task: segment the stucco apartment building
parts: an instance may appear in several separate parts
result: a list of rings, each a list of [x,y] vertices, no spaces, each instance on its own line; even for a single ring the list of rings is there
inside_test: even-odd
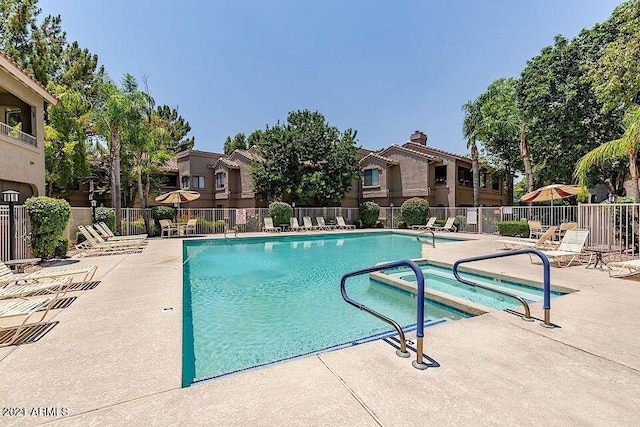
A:
[[[471,159],[427,145],[427,135],[417,130],[407,142],[401,145],[394,144],[378,152],[360,148],[357,155],[363,178],[353,181],[351,189],[341,203],[341,207],[356,207],[364,201],[370,200],[387,207],[392,203],[397,207],[412,196],[426,198],[432,206],[473,206]],[[164,190],[179,188],[190,189],[201,193],[200,199],[190,203],[189,207],[238,208],[265,207],[268,203],[256,200],[250,170],[251,162],[259,157],[256,146],[246,150],[237,150],[229,155],[192,150],[188,150],[177,155],[169,173],[169,184]],[[480,182],[480,203],[485,206],[498,206],[506,204],[506,194],[502,177],[491,178],[487,171],[481,171]]]
[[[392,203],[397,207],[410,197],[419,197],[427,199],[431,206],[473,206],[473,185],[470,159],[438,148],[427,146],[427,135],[420,131],[415,131],[407,142],[401,145],[394,144],[378,152],[373,152],[359,161],[362,174],[362,201],[370,200],[387,207]],[[506,194],[502,177],[491,177],[487,171],[481,170],[479,198],[480,204],[486,206],[498,206],[507,204]]]
[[[13,190],[20,192],[18,204],[23,204],[27,197],[45,194],[44,126],[44,117],[45,103],[57,104],[59,100],[38,82],[32,78],[14,62],[7,57],[0,53],[0,191]]]

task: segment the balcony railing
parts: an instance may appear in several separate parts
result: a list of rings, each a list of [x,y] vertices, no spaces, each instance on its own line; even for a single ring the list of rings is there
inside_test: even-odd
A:
[[[33,146],[36,147],[36,138],[33,136],[16,129],[4,123],[0,122],[0,134]]]

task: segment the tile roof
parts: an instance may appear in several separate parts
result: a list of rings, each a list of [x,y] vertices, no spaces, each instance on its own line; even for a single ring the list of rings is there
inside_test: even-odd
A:
[[[165,170],[169,171],[178,172],[179,170],[176,156],[175,156],[171,158],[165,163]]]
[[[382,151],[383,153],[393,148],[398,149],[401,151],[405,151],[428,159],[428,160],[435,161],[438,159],[437,157],[423,152],[408,148],[404,146],[401,146],[397,144],[392,144],[392,145],[388,147],[384,150]]]
[[[54,100],[55,100],[57,104],[60,100],[43,85],[41,83],[31,76],[14,61],[3,53],[0,51],[0,58],[4,59],[18,71],[21,75],[25,77],[33,83],[40,89],[48,95]]]
[[[424,146],[410,141],[403,144],[404,148],[425,152],[421,150],[437,152],[440,153],[457,158],[465,160],[470,161],[470,159],[464,156],[451,152],[441,149],[430,146]]]
[[[366,159],[370,157],[371,157],[384,161],[389,164],[396,165],[399,163],[397,161],[381,155],[375,152],[370,152],[370,153],[363,157],[360,161],[360,163],[364,161]]]

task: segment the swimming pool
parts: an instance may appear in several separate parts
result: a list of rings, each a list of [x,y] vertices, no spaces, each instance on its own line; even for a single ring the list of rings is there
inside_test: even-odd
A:
[[[371,266],[377,262],[420,257],[421,245],[414,236],[388,232],[357,233],[215,240],[185,241],[183,249],[184,262],[183,385],[281,360],[353,343],[391,330],[389,325],[348,305],[342,300],[339,289],[340,278],[347,272]],[[416,300],[410,294],[381,285],[362,276],[348,280],[348,291],[353,298],[394,319],[402,326],[415,324]],[[425,317],[427,325],[462,318],[465,314],[435,303],[425,303]]]

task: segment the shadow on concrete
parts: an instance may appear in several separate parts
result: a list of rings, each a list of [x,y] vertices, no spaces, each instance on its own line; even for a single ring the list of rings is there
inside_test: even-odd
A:
[[[30,344],[38,341],[47,334],[60,322],[55,321],[53,322],[47,322],[30,325],[23,329],[16,340],[12,345]],[[4,345],[12,339],[18,327],[4,330],[0,334],[0,346]]]

